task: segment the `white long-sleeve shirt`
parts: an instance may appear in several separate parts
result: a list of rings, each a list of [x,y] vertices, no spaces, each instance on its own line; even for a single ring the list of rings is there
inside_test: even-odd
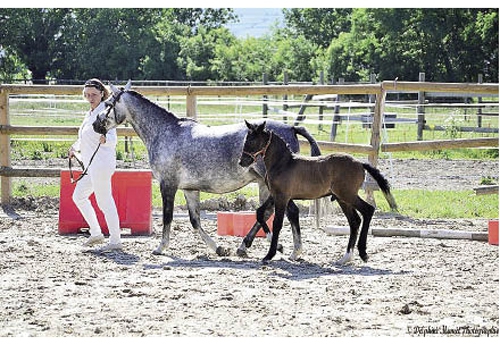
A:
[[[72,146],[75,151],[79,151],[81,154],[83,162],[86,168],[89,164],[91,158],[99,144],[101,134],[94,131],[92,124],[96,119],[98,114],[105,109],[105,105],[102,101],[94,110],[88,111],[79,129],[77,141]],[[111,168],[116,169],[116,152],[117,138],[116,129],[113,128],[106,133],[106,143],[101,144],[90,166],[89,171],[99,168],[107,169]]]

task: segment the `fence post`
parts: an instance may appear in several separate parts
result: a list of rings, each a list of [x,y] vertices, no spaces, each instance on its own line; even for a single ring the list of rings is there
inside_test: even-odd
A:
[[[384,112],[385,108],[386,92],[381,83],[381,88],[376,96],[375,103],[373,118],[372,129],[372,133],[370,143],[372,150],[368,157],[369,163],[376,168],[378,161],[380,146],[380,135],[382,124],[382,119]],[[373,196],[373,187],[370,186],[376,184],[371,177],[366,181],[371,181],[367,185],[366,190],[367,198],[368,202],[375,206],[376,206],[375,200]]]
[[[422,141],[423,139],[423,134],[425,123],[425,107],[423,106],[425,102],[425,92],[419,90],[418,95],[417,117],[417,141]],[[419,82],[425,82],[425,73],[421,72],[420,74],[419,72]]]
[[[196,95],[189,94],[189,91],[188,94],[186,97],[186,116],[190,118],[197,119],[197,102]]]
[[[285,112],[289,111],[288,110],[288,106],[287,102],[288,100],[288,96],[289,95],[285,94],[283,96],[283,111]],[[288,73],[285,69],[283,72],[283,85],[288,85],[289,83],[289,78]],[[286,124],[287,122],[287,117],[286,113],[283,116],[283,120]]]
[[[334,108],[334,112],[331,130],[330,135],[330,141],[334,142],[337,134],[337,126],[340,125],[341,121],[340,112],[340,106],[339,104],[341,95],[337,93],[337,97],[335,102],[336,104]],[[338,85],[342,85],[344,83],[344,79],[339,77],[338,81]]]
[[[268,113],[268,105],[267,100],[268,102],[268,97],[267,95],[263,95],[263,101],[264,101],[262,110],[264,118],[265,117],[267,117]],[[268,84],[268,77],[267,73],[264,73],[263,76],[263,84],[266,85]]]
[[[5,167],[11,167],[10,134],[0,134],[0,166]],[[10,124],[9,112],[8,108],[9,104],[9,94],[6,89],[0,88],[0,126],[9,126]],[[1,203],[3,207],[10,203],[11,191],[11,178],[7,176],[1,176]]]
[[[322,105],[318,107],[319,122],[318,127],[318,131],[320,131],[320,133],[323,129],[322,122],[324,117],[323,115],[324,111],[324,107]],[[324,71],[320,71],[319,81],[319,85],[324,85]]]
[[[482,109],[480,106],[477,111],[477,127],[480,128],[482,127]],[[478,84],[482,84],[483,82],[483,74],[478,74]],[[482,98],[480,95],[478,98],[478,104],[482,103]]]

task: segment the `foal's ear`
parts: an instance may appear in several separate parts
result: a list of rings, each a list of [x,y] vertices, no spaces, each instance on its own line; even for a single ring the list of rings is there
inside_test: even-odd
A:
[[[266,125],[266,121],[265,120],[262,124],[257,126],[256,131],[261,132],[263,132],[265,129]]]
[[[246,120],[244,120],[244,121],[246,125],[249,130],[254,130],[254,126]]]

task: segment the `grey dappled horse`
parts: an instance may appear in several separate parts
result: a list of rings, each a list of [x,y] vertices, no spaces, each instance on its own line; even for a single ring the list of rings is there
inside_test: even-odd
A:
[[[265,166],[261,160],[249,167],[241,167],[238,163],[240,158],[247,129],[244,123],[209,127],[188,118],[180,118],[136,92],[130,91],[131,81],[122,89],[110,84],[113,93],[106,101],[106,109],[98,115],[93,125],[95,131],[102,134],[122,123],[128,121],[145,144],[148,152],[150,166],[155,178],[159,181],[163,204],[163,227],[161,243],[153,253],[160,254],[169,244],[170,229],[173,217],[174,199],[177,190],[181,189],[184,193],[192,226],[201,236],[204,242],[219,255],[229,255],[229,251],[217,245],[213,239],[202,229],[200,219],[200,191],[220,194],[235,191],[252,182],[257,182],[259,186],[259,196],[261,203],[268,198],[269,192],[265,183]],[[294,153],[299,151],[298,133],[303,136],[310,142],[312,156],[321,154],[316,142],[305,128],[290,126],[280,122],[267,120],[267,127],[286,141]],[[246,248],[250,247],[260,225],[256,222],[237,251],[242,256],[246,254]],[[273,213],[272,203],[266,213],[265,220]]]

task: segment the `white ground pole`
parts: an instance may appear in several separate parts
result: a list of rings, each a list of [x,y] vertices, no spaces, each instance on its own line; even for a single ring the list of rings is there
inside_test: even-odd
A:
[[[431,238],[444,239],[461,239],[481,241],[488,241],[488,232],[474,232],[453,230],[441,229],[417,229],[395,228],[380,228],[374,227],[368,230],[368,234],[378,237],[391,237],[395,236],[406,237]],[[325,233],[332,235],[349,235],[350,232],[349,227],[333,226],[326,226],[324,229]]]

